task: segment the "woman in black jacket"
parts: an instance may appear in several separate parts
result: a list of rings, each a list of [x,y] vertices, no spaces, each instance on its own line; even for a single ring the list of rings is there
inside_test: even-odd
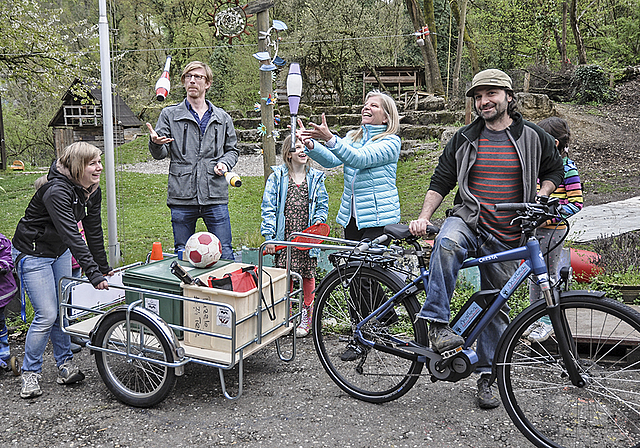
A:
[[[39,387],[44,353],[49,338],[52,342],[54,356],[58,369],[57,383],[70,384],[84,380],[84,375],[72,362],[73,356],[70,347],[70,336],[61,330],[58,303],[58,282],[62,277],[71,276],[71,258],[73,254],[95,289],[109,289],[105,276],[113,274],[106,257],[101,220],[101,191],[99,185],[102,170],[101,151],[93,145],[83,142],[76,142],[65,148],[61,157],[52,164],[45,184],[36,191],[16,229],[13,241],[12,255],[21,282],[22,292],[28,295],[34,310],[34,317],[27,334],[25,344],[25,354],[22,367],[22,381],[21,398],[37,397],[43,393]],[[78,229],[78,221],[82,221],[85,230],[86,244]]]

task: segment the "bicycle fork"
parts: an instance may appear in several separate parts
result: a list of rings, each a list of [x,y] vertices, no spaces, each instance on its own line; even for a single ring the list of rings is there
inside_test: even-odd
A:
[[[572,384],[577,387],[584,387],[586,384],[585,380],[580,373],[577,366],[577,348],[574,343],[574,339],[565,316],[560,309],[560,295],[557,288],[551,288],[548,280],[540,282],[540,287],[547,305],[547,309],[555,334],[558,344],[559,353],[562,358],[566,370]]]

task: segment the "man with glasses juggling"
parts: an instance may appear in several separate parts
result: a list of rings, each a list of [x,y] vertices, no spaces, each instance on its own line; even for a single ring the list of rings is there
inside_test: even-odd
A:
[[[197,218],[202,218],[209,232],[215,234],[221,242],[223,259],[233,260],[232,239],[228,205],[228,184],[223,175],[234,167],[238,159],[236,132],[231,117],[222,109],[215,106],[204,97],[210,87],[213,74],[209,66],[201,61],[192,61],[186,65],[181,76],[181,81],[185,88],[187,96],[183,102],[163,108],[155,129],[147,122],[150,133],[149,151],[155,159],[171,158],[169,170],[167,204],[171,210],[171,217],[174,236],[174,248],[176,252],[184,247],[189,237],[195,233]]]

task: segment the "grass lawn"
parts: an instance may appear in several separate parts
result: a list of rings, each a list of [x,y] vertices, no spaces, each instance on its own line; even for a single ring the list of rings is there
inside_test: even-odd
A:
[[[154,241],[161,241],[164,251],[168,251],[174,246],[169,211],[166,202],[167,176],[118,171],[116,175],[116,189],[118,238],[125,264],[144,260]],[[234,249],[259,246],[263,241],[259,232],[260,222],[260,207],[265,179],[261,177],[243,177],[243,187],[229,189],[230,199],[229,203]],[[398,163],[397,181],[400,197],[402,222],[407,223],[418,216],[439,152],[421,153]],[[34,192],[33,183],[43,173],[27,174],[19,172],[0,171],[0,184],[6,192],[0,191],[0,208],[4,211],[0,216],[0,232],[11,238],[15,231],[16,226]],[[328,223],[332,229],[332,235],[341,237],[341,228],[335,221],[343,188],[343,175],[332,175],[325,181],[329,196],[329,216]],[[140,138],[135,141],[119,147],[116,156],[117,165],[149,160],[146,138]],[[106,241],[107,236],[106,195],[103,176],[102,180],[103,198],[103,223]],[[442,205],[434,219],[444,218],[444,212],[450,205],[453,196],[449,195],[448,202]],[[200,219],[197,231],[207,230]],[[27,171],[34,170],[27,166]]]

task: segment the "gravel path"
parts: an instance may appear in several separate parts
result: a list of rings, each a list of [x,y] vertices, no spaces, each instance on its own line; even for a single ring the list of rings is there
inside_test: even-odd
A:
[[[263,176],[263,160],[261,155],[241,155],[233,170],[235,172],[241,176]],[[169,157],[161,160],[153,160],[136,164],[126,164],[121,168],[125,171],[138,172],[148,174],[167,174],[170,161]],[[328,174],[341,171],[342,168],[326,169],[314,162],[311,163],[313,167],[324,171]],[[280,155],[276,155],[276,165],[282,164],[282,159]]]

